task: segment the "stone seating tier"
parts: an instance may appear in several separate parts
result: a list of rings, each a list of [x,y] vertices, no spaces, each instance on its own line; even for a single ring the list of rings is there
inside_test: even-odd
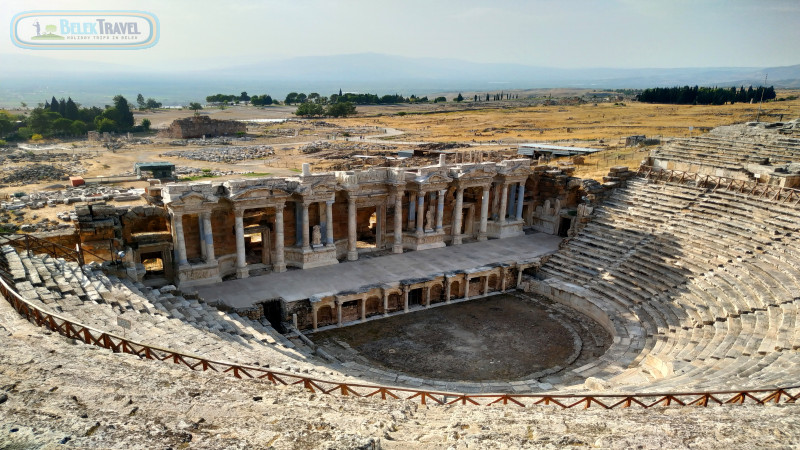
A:
[[[800,244],[790,237],[796,230],[800,212],[791,205],[756,199],[723,190],[716,191],[675,183],[657,183],[635,178],[609,197],[609,201],[598,207],[592,221],[544,264],[537,274],[539,284],[558,286],[565,282],[584,286],[596,303],[601,303],[609,315],[616,311],[631,311],[645,334],[640,353],[627,365],[628,360],[618,362],[619,372],[609,374],[614,388],[652,391],[699,388],[748,387],[793,383],[799,374],[798,333],[795,329],[800,289]]]

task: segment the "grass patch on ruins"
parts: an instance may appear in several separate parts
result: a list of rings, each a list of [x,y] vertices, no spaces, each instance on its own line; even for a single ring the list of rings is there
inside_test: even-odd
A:
[[[243,174],[243,176],[248,177],[265,177],[273,175],[271,174],[273,173],[265,172],[251,172],[253,173],[249,173]]]
[[[204,174],[197,175],[193,175],[179,178],[179,181],[195,181],[203,179],[217,178],[219,176],[209,173],[202,173]]]

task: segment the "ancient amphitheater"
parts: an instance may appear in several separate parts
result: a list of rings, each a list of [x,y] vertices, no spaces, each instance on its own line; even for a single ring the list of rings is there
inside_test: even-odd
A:
[[[475,241],[464,248],[502,241],[518,247],[522,241],[549,233],[568,235],[556,249],[525,261],[508,261],[404,282],[316,295],[306,309],[294,309],[295,324],[282,335],[261,311],[212,306],[193,282],[154,288],[133,272],[98,264],[78,265],[85,255],[34,239],[4,236],[2,292],[8,302],[0,302],[0,441],[10,448],[50,448],[61,444],[96,448],[496,448],[584,446],[607,447],[796,447],[800,433],[794,402],[800,395],[800,318],[800,190],[800,121],[778,124],[743,124],[719,128],[701,137],[674,140],[656,150],[637,170],[615,169],[603,183],[574,180],[552,167],[532,170],[533,189],[545,189],[558,179],[579,194],[559,207],[542,197],[523,197],[527,179],[520,180],[518,209],[509,208],[503,196],[498,221],[541,230],[529,235],[482,241],[480,233],[487,231],[488,187],[483,192],[481,221],[475,214]],[[520,379],[470,382],[413,377],[326,355],[296,329],[337,328],[353,313],[353,322],[474,299],[487,298],[504,291],[520,299],[541,299],[566,316],[575,311],[597,323],[611,338],[602,355],[590,358],[583,351],[602,344],[600,334],[573,322],[578,351],[568,366],[550,368]],[[406,222],[416,245],[436,234],[444,248],[377,257],[387,258],[460,248],[447,237],[442,194],[419,197],[419,216],[395,218],[397,238]],[[246,277],[244,247],[232,248],[230,271],[241,279],[217,283],[233,295],[250,283],[283,273]],[[194,265],[175,266],[178,273],[198,273],[214,256],[213,238]],[[298,247],[321,244],[309,231],[307,208],[298,218],[306,233],[297,233]],[[423,222],[422,197],[439,203],[435,226],[432,211]],[[340,257],[352,257],[352,240],[344,239]],[[324,322],[317,316],[328,303],[332,307]],[[386,225],[385,211],[378,206],[378,224]],[[337,215],[330,207],[315,220]],[[198,221],[210,228],[211,218],[201,214]],[[343,271],[356,261],[335,266]],[[210,272],[220,277],[221,264]]]

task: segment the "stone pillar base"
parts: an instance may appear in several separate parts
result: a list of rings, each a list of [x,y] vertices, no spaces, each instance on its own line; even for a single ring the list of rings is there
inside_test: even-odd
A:
[[[455,235],[457,236],[453,236],[452,243],[452,245],[460,245],[462,244],[463,236],[461,235]]]
[[[273,267],[273,272],[284,272],[288,269],[287,268],[284,262],[280,264],[274,264]]]
[[[347,256],[347,260],[350,261],[354,261],[358,260],[358,253],[357,251],[351,252],[353,251],[348,251]]]
[[[394,244],[392,248],[392,252],[395,253],[399,253],[397,254],[403,253],[403,247],[401,243],[399,244]]]
[[[483,234],[479,234],[477,238],[478,241],[484,241],[488,240],[487,235]]]
[[[237,278],[241,279],[244,278],[248,278],[249,276],[249,271],[246,267],[244,268],[237,268],[236,271]]]

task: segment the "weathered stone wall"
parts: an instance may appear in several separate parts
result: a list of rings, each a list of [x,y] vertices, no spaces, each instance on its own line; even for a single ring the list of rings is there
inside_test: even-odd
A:
[[[237,121],[212,119],[207,116],[196,116],[188,118],[178,119],[172,122],[168,129],[161,132],[159,136],[179,139],[220,136],[223,135],[233,135],[240,132],[246,132],[246,124]]]

